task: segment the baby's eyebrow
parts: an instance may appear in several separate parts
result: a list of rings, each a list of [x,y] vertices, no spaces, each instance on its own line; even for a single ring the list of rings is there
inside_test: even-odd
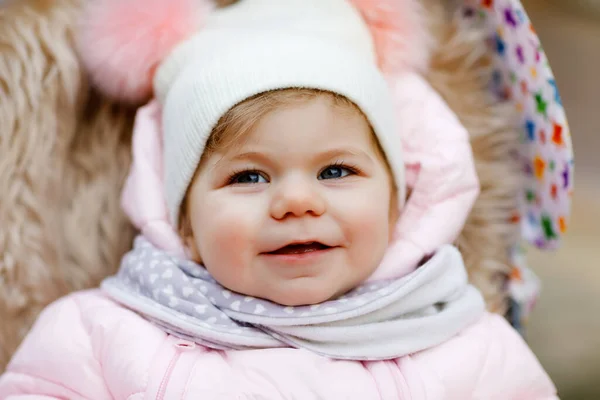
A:
[[[328,159],[345,156],[352,156],[366,159],[367,161],[372,159],[369,154],[361,149],[353,147],[339,147],[341,148],[336,148],[325,151],[321,153],[318,153],[317,157],[321,159]]]
[[[361,159],[362,161],[370,163],[374,162],[374,158],[360,148],[348,146],[332,148],[321,152],[315,152],[307,156],[315,162],[327,162],[333,159],[338,158],[349,157]],[[250,160],[267,166],[276,164],[276,155],[258,151],[246,151],[236,154],[222,156],[214,165],[214,168],[218,168],[221,164],[226,162],[245,161]]]
[[[257,151],[247,151],[233,155],[225,155],[218,160],[214,165],[215,168],[221,164],[225,162],[229,162],[249,160],[259,163],[269,165],[274,163],[267,154]]]
[[[332,148],[315,154],[311,157],[315,163],[322,164],[334,162],[343,162],[358,163],[364,167],[373,166],[376,162],[376,154],[372,154],[359,148],[355,147],[343,146],[345,147],[340,147]]]

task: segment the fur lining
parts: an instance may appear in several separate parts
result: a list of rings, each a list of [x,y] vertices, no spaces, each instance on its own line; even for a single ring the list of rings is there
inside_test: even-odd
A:
[[[42,1],[38,0],[19,0],[0,7],[0,119],[2,126],[0,143],[0,297],[0,373],[38,314],[47,304],[72,291],[97,286],[102,278],[116,270],[121,255],[130,247],[134,232],[121,210],[119,203],[120,189],[129,165],[132,110],[117,108],[90,91],[75,54],[72,44],[73,25],[78,7],[77,0]]]
[[[508,305],[508,295],[505,283],[511,269],[510,251],[520,240],[519,224],[513,221],[518,207],[517,200],[523,177],[519,168],[512,160],[519,145],[518,112],[512,103],[498,101],[487,88],[492,76],[492,58],[482,30],[448,23],[448,14],[438,0],[423,0],[428,12],[431,31],[435,40],[429,73],[427,77],[432,86],[441,94],[469,132],[481,188],[481,192],[457,241],[468,269],[470,281],[481,290],[485,298],[488,310],[501,314],[506,312]]]

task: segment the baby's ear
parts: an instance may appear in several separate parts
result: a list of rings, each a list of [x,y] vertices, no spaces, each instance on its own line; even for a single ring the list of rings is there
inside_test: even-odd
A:
[[[187,258],[197,263],[201,264],[202,262],[197,244],[196,243],[187,208],[184,200],[184,205],[181,210],[179,224],[178,233],[183,243]]]
[[[389,216],[388,214],[389,221],[389,243],[395,241],[396,237],[395,235],[396,231],[396,227],[402,211],[399,207],[398,190],[396,185],[393,179],[390,174],[391,196],[390,195]],[[402,204],[405,204],[406,200],[405,198]],[[408,199],[408,194],[406,196]],[[407,191],[411,189],[407,189]]]

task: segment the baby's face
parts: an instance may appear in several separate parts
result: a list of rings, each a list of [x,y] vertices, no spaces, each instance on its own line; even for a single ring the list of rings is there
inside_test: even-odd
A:
[[[392,184],[388,170],[363,116],[355,110],[341,109],[326,98],[318,97],[313,100],[274,111],[266,115],[242,141],[225,152],[213,154],[206,159],[190,187],[187,209],[191,230],[186,242],[194,258],[202,262],[214,278],[227,289],[290,306],[319,303],[340,295],[356,286],[368,277],[380,263],[388,244],[393,223],[390,211],[392,199]]]

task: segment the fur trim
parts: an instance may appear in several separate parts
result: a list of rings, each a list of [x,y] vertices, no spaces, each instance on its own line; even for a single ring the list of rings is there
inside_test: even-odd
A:
[[[155,69],[161,60],[179,43],[193,33],[198,30],[203,16],[208,12],[211,2],[203,0],[90,0],[85,3],[80,23],[77,45],[83,63],[90,74],[92,82],[110,96],[133,103],[139,103],[148,99],[152,94],[152,81]]]
[[[414,69],[422,71],[427,68],[430,55],[429,37],[423,11],[420,2],[413,0],[350,0],[353,5],[360,11],[372,34],[380,68],[385,73],[390,74],[398,72],[406,68]]]
[[[120,207],[119,196],[131,158],[130,141],[133,113],[129,108],[116,106],[90,89],[72,46],[75,19],[80,8],[80,0],[62,0],[47,2],[36,0],[19,0],[0,5],[0,118],[2,129],[0,144],[0,303],[0,375],[11,356],[43,308],[60,297],[74,291],[98,286],[102,279],[115,271],[123,254],[131,247],[134,229]]]
[[[427,79],[458,116],[469,133],[481,189],[479,196],[456,243],[463,255],[469,275],[469,281],[481,291],[486,301],[487,309],[492,312],[503,314],[507,311],[508,303],[506,280],[511,270],[510,250],[520,241],[520,225],[513,220],[518,208],[517,200],[523,177],[518,164],[513,162],[513,156],[519,146],[519,130],[517,110],[510,101],[501,101],[487,89],[493,73],[492,57],[486,42],[485,27],[448,23],[447,12],[438,0],[423,0],[429,18],[431,34],[436,40]]]

